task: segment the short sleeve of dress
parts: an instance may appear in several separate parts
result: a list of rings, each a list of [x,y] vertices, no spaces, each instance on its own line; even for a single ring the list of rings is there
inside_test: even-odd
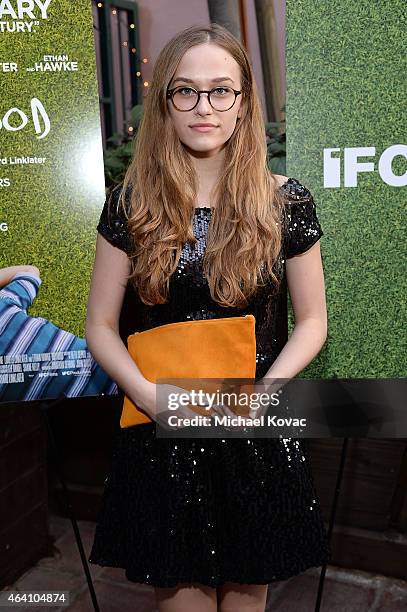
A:
[[[311,192],[295,178],[289,178],[287,182],[280,187],[287,199],[285,225],[285,229],[283,241],[283,248],[286,259],[304,253],[309,249],[324,235],[317,215],[316,206]]]
[[[127,226],[127,218],[121,205],[119,205],[119,199],[122,192],[122,183],[113,188],[107,196],[96,228],[99,233],[114,246],[128,253],[130,248],[130,244]],[[127,212],[129,211],[130,199],[126,196],[125,203],[127,207]],[[128,191],[127,196],[130,195]]]

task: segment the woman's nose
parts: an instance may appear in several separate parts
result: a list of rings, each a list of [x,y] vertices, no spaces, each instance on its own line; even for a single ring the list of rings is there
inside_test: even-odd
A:
[[[208,94],[206,93],[201,93],[200,95],[200,99],[197,105],[196,109],[197,109],[201,112],[206,112],[204,113],[212,112],[212,108],[209,102]]]

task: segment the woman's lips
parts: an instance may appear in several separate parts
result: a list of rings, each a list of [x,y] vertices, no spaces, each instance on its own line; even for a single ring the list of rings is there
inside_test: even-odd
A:
[[[207,132],[216,129],[216,126],[189,126],[196,131],[201,132]]]

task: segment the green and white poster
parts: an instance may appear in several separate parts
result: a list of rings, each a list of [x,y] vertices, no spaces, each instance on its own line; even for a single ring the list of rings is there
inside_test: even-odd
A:
[[[328,323],[328,339],[320,354],[304,372],[319,378],[405,378],[406,280],[406,246],[405,215],[407,168],[405,79],[407,72],[405,46],[405,3],[401,0],[369,0],[330,2],[307,0],[287,0],[287,121],[288,175],[300,178],[313,193],[324,234],[321,245],[327,291]]]
[[[87,297],[94,254],[95,229],[105,195],[102,142],[100,124],[91,4],[88,0],[0,0],[0,369],[0,401],[6,402],[115,392],[115,386],[92,360],[84,339]]]

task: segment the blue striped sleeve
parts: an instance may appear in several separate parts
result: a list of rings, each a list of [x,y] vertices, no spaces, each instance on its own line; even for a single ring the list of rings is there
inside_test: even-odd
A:
[[[33,303],[38,293],[42,281],[39,277],[33,274],[25,272],[18,272],[11,280],[11,281],[0,290],[0,299],[6,300],[25,310]]]

